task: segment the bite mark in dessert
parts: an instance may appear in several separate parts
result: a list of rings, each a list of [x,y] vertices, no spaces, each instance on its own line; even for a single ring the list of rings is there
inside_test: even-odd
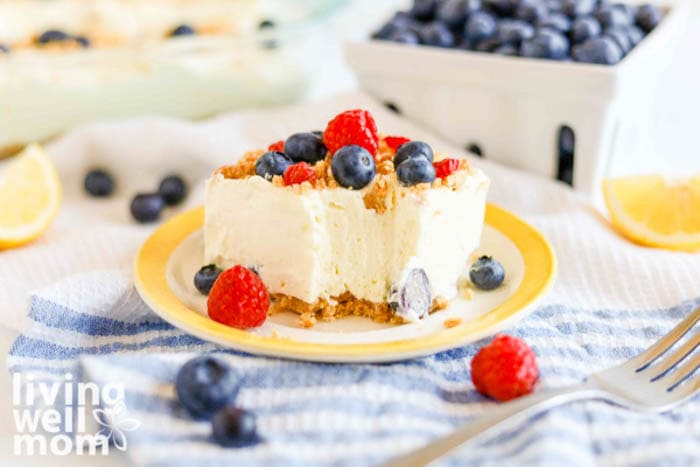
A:
[[[349,315],[364,316],[380,322],[398,323],[418,321],[434,311],[444,308],[457,294],[457,283],[468,260],[479,243],[484,217],[488,179],[465,159],[444,159],[425,143],[404,141],[398,146],[377,134],[377,142],[373,143],[376,125],[367,111],[354,110],[335,117],[322,135],[322,141],[328,151],[320,160],[289,165],[282,173],[257,170],[271,153],[260,150],[248,152],[237,164],[218,168],[207,182],[204,236],[205,248],[204,264],[215,264],[224,270],[238,264],[254,264],[271,297],[270,313],[289,310],[299,313],[303,326],[312,326],[318,319],[329,320]],[[291,149],[315,152],[317,147],[311,133],[306,133]],[[305,175],[301,183],[288,183],[294,166],[301,166]],[[399,151],[404,155],[397,166],[394,162]],[[288,154],[279,153],[278,159],[292,160]],[[402,180],[403,165],[409,166]],[[440,174],[437,178],[434,157]]]

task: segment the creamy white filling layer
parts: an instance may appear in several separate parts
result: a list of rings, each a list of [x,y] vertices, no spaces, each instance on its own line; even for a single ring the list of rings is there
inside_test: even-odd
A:
[[[377,302],[384,302],[392,284],[399,281],[409,266],[425,269],[434,295],[452,299],[456,294],[456,285],[480,239],[483,224],[488,180],[481,172],[476,171],[459,190],[436,188],[418,192],[397,186],[394,207],[382,214],[366,208],[363,199],[364,190],[354,191],[342,188],[313,190],[298,194],[289,189],[275,186],[260,177],[241,179],[226,179],[219,173],[208,180],[204,233],[205,245],[204,264],[215,263],[224,269],[238,263],[256,267],[270,292],[290,295],[310,303],[351,292],[356,298]]]

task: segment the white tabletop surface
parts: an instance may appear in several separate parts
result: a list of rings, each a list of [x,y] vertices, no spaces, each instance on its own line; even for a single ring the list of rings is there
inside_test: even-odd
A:
[[[700,109],[700,88],[696,87],[700,79],[700,63],[697,59],[697,46],[700,42],[700,1],[689,0],[692,15],[688,22],[686,36],[678,50],[672,66],[667,70],[658,93],[654,97],[655,134],[654,138],[657,152],[676,161],[679,173],[700,171],[700,159],[698,153],[696,109]],[[12,445],[15,429],[12,415],[10,379],[4,358],[0,370],[0,448],[0,465],[44,466],[48,459],[40,457],[17,457],[12,454]],[[354,0],[350,9],[337,19],[338,37],[360,36],[372,25],[377,23],[394,5],[405,3],[397,0],[378,2],[371,0]],[[324,75],[308,98],[313,99],[329,95],[339,91],[353,88],[355,84],[353,76],[343,63],[338,49],[338,55],[327,60],[324,67]],[[89,466],[95,464],[95,458],[75,456],[51,458],[51,466]],[[0,326],[0,353],[6,354],[17,335],[16,331]],[[101,466],[124,465],[127,459],[117,454],[99,460]],[[334,47],[339,47],[339,41],[335,40]],[[8,313],[15,310],[1,310]]]

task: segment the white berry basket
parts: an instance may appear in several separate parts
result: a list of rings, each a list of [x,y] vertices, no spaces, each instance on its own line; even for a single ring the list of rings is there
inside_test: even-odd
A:
[[[375,40],[345,43],[345,58],[356,73],[361,86],[380,100],[395,105],[405,116],[429,127],[448,140],[459,146],[478,145],[485,158],[555,179],[560,169],[558,144],[561,127],[571,127],[575,136],[573,187],[588,196],[600,191],[600,183],[611,161],[633,164],[653,151],[650,137],[651,95],[668,64],[683,29],[688,11],[682,4],[674,5],[662,3],[665,16],[660,24],[617,65],[609,66],[500,56],[485,53],[420,46],[410,46]]]

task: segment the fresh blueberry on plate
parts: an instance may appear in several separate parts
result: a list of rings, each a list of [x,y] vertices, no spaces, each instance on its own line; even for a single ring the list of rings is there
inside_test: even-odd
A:
[[[575,61],[596,64],[613,65],[619,62],[623,57],[623,53],[618,44],[611,37],[596,37],[588,40],[576,46],[572,50],[572,55]]]
[[[185,181],[179,175],[169,175],[160,182],[158,192],[163,198],[167,205],[172,206],[179,204],[186,196],[188,191]]]
[[[113,177],[107,171],[100,169],[92,169],[86,175],[84,181],[84,187],[87,193],[95,197],[108,197],[113,193],[115,185]]]
[[[516,8],[515,17],[530,23],[536,23],[548,16],[547,5],[540,0],[521,0]]]
[[[471,13],[479,10],[481,5],[481,0],[445,0],[438,6],[436,15],[437,19],[445,24],[452,29],[460,27],[464,24],[467,18]]]
[[[626,28],[627,34],[631,42],[633,47],[639,44],[643,39],[645,34],[639,27],[632,25]]]
[[[239,375],[224,361],[210,355],[202,355],[187,361],[179,370],[175,379],[175,387],[178,398],[190,415],[197,419],[209,419],[222,408],[232,403],[236,397],[240,384]]]
[[[269,181],[276,175],[282,176],[288,167],[293,164],[293,161],[283,153],[275,151],[271,151],[265,153],[258,158],[255,165],[255,174]]]
[[[482,256],[470,267],[469,274],[471,282],[478,288],[484,290],[492,290],[500,286],[503,282],[505,278],[505,271],[501,263],[489,256]]]
[[[429,162],[433,162],[433,152],[431,147],[427,143],[419,141],[411,141],[401,145],[396,152],[393,162],[395,167],[397,167],[403,162],[408,159],[421,157],[426,158]]]
[[[485,0],[485,5],[487,9],[492,11],[503,17],[512,16],[515,12],[516,8],[518,4],[518,0]]]
[[[212,264],[201,267],[196,273],[194,279],[194,284],[198,291],[204,295],[208,295],[214,283],[223,270]]]
[[[602,30],[600,23],[594,18],[590,16],[578,18],[573,22],[571,32],[571,38],[575,44],[581,43],[591,38],[599,36],[601,34]]]
[[[627,54],[633,46],[627,27],[613,27],[605,30],[603,35],[613,39],[617,44],[620,48],[623,54]]]
[[[568,33],[571,29],[572,23],[568,16],[558,12],[554,12],[537,22],[537,25],[539,29],[545,28],[554,29],[559,31],[563,33]]]
[[[651,32],[660,22],[663,18],[663,14],[660,8],[654,5],[646,4],[638,8],[636,16],[636,23],[641,29],[647,33]]]
[[[292,134],[285,142],[284,147],[284,152],[293,162],[305,162],[312,164],[325,158],[327,153],[327,149],[322,138],[315,134],[310,132]]]
[[[463,33],[464,38],[468,40],[472,43],[476,43],[483,40],[494,36],[497,30],[497,23],[495,18],[491,14],[480,11],[470,15],[465,25]]]
[[[244,447],[256,443],[258,439],[255,415],[249,411],[235,407],[230,406],[223,408],[216,413],[212,420],[212,437],[218,444],[224,447]]]
[[[622,26],[626,26],[631,24],[630,18],[625,10],[618,8],[614,5],[610,6],[604,6],[595,11],[595,17],[600,23],[603,29]]]
[[[133,218],[140,223],[147,223],[157,221],[160,217],[161,213],[165,207],[165,201],[160,194],[154,193],[150,194],[137,194],[132,200],[130,206],[130,211]]]
[[[596,0],[563,0],[561,4],[561,11],[565,14],[572,18],[575,18],[592,14],[596,8],[597,4]]]
[[[422,183],[432,183],[436,177],[436,173],[433,165],[431,161],[424,157],[416,157],[414,158],[409,158],[400,163],[396,169],[397,177],[400,183],[405,186],[413,186]]]
[[[369,184],[374,178],[376,174],[376,166],[375,161],[371,154],[365,149],[359,146],[353,145],[344,146],[337,150],[333,156],[331,163],[331,168],[334,178],[338,184],[345,188],[360,189]]]
[[[169,34],[170,37],[184,36],[195,35],[196,33],[195,29],[191,26],[187,24],[181,24],[174,28]]]
[[[557,31],[549,29],[544,29],[537,32],[534,37],[523,42],[520,48],[520,53],[523,57],[536,58],[543,58],[557,60],[562,60],[568,56],[569,48],[569,41],[564,35]]]
[[[418,34],[422,43],[426,45],[447,48],[451,47],[455,45],[455,37],[448,27],[443,23],[438,21],[434,21],[420,28]]]

